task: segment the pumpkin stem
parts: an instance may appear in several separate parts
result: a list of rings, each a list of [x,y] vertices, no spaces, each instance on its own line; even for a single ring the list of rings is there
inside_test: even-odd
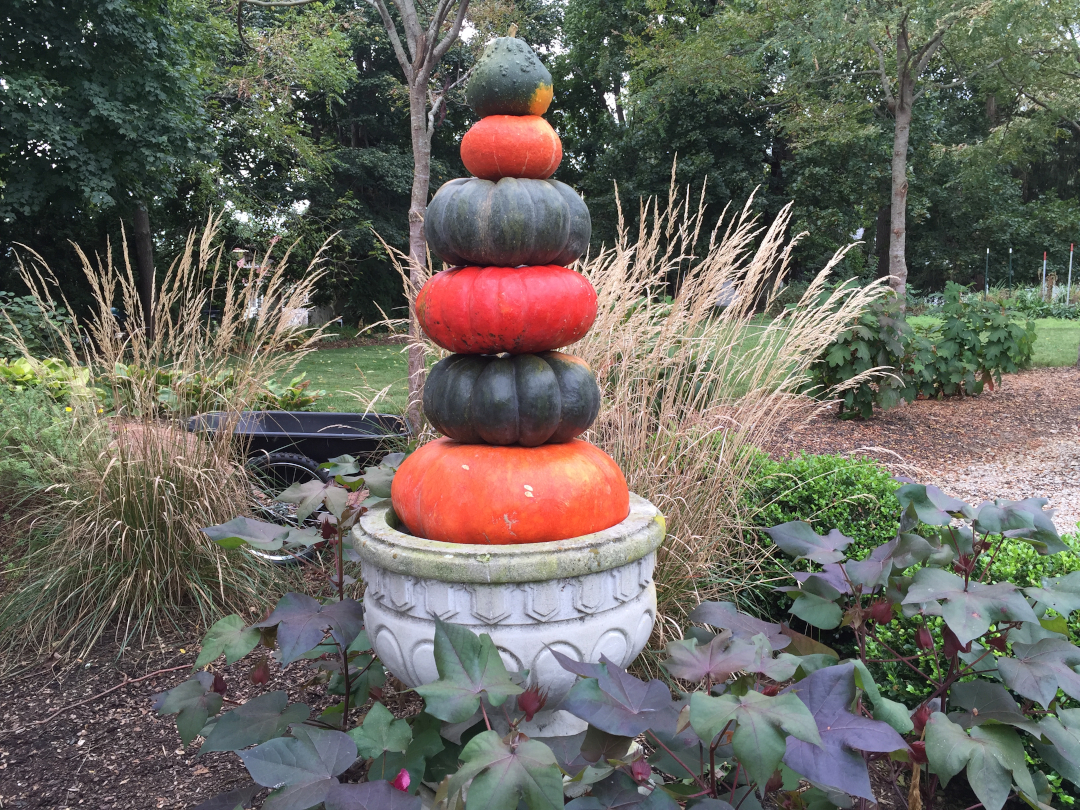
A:
[[[515,22],[509,26],[507,37],[512,38],[516,37],[518,26]]]

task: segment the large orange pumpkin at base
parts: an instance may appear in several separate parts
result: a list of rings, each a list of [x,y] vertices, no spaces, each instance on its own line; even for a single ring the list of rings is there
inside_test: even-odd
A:
[[[493,115],[481,119],[470,128],[463,137],[459,151],[466,169],[479,178],[495,181],[505,177],[547,179],[556,171],[562,159],[562,146],[558,135],[546,120],[536,115]]]
[[[621,469],[604,451],[582,440],[532,447],[462,444],[443,437],[413,452],[396,472],[392,485],[392,502],[395,513],[413,534],[432,540],[461,543],[498,545],[544,542],[563,540],[607,529],[623,521],[629,513],[629,492]]]
[[[545,265],[516,268],[495,267],[468,267],[442,271],[431,277],[421,290],[416,302],[417,317],[425,333],[440,346],[455,353],[474,354],[509,352],[515,354],[540,352],[568,346],[585,336],[597,316],[597,295],[589,281],[579,273],[561,266]]]

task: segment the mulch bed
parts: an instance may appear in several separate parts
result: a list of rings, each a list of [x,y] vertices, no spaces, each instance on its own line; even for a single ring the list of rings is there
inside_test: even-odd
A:
[[[197,651],[199,636],[194,631],[191,638],[159,640],[156,649],[129,649],[118,659],[116,646],[100,644],[91,658],[60,666],[41,666],[0,683],[0,808],[93,808],[97,810],[146,810],[150,808],[189,808],[250,781],[240,759],[228,751],[197,756],[199,741],[183,749],[173,716],[159,717],[151,709],[154,696],[188,679]],[[230,688],[225,699],[242,701],[264,691],[287,690],[290,701],[309,704],[313,716],[341,698],[327,697],[322,686],[305,691],[297,686],[304,679],[305,663],[296,661],[284,671],[271,659],[271,682],[265,687],[252,687],[247,675],[264,650],[258,649],[245,659],[219,669]],[[418,708],[416,696],[395,689],[392,679],[384,691],[383,701],[398,716],[413,714]],[[78,706],[74,705],[131,679],[173,667],[184,667],[116,690]]]
[[[237,756],[226,752],[197,757],[197,743],[182,749],[173,717],[158,718],[150,709],[153,696],[184,681],[189,670],[171,672],[129,685],[78,706],[71,706],[124,682],[162,669],[193,664],[200,634],[194,631],[188,636],[156,641],[155,648],[127,651],[118,658],[116,647],[101,643],[88,660],[37,667],[0,683],[0,808],[93,808],[103,810],[144,810],[148,808],[189,808],[247,781],[246,773]],[[1009,376],[998,389],[975,398],[916,402],[865,421],[840,421],[829,415],[818,416],[770,449],[779,455],[797,452],[867,454],[906,472],[938,480],[951,471],[963,471],[1020,455],[1051,458],[1056,468],[1069,463],[1069,442],[1080,448],[1080,369],[1044,369]],[[330,702],[320,687],[301,695],[299,662],[286,675],[271,661],[271,688],[287,689],[291,700],[305,702],[318,712]],[[255,693],[246,676],[258,652],[223,670],[231,699],[242,699]],[[386,700],[398,716],[415,711],[415,696],[401,696],[388,687]]]

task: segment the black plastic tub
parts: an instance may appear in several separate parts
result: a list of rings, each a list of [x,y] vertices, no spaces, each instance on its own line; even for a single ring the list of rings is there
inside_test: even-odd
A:
[[[233,431],[234,436],[245,443],[247,456],[286,452],[300,454],[320,464],[347,453],[365,464],[376,463],[379,457],[395,449],[400,439],[409,435],[404,418],[394,415],[376,414],[269,411],[248,411],[242,413]],[[194,432],[216,432],[225,416],[221,413],[209,413],[189,418],[187,429]]]

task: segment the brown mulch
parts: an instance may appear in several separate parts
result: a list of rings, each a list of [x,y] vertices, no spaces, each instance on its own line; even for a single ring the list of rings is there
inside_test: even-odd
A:
[[[212,797],[251,782],[241,762],[231,751],[197,756],[200,740],[182,748],[174,716],[159,717],[151,709],[154,696],[188,679],[201,634],[193,631],[190,638],[159,640],[156,649],[128,649],[118,659],[116,646],[101,644],[88,659],[52,666],[40,666],[0,683],[0,808],[86,808],[105,810],[185,809],[194,807]],[[287,690],[290,701],[309,704],[313,716],[340,699],[326,695],[323,686],[304,691],[298,685],[305,680],[305,662],[294,662],[284,671],[271,659],[271,682],[264,687],[252,687],[247,675],[264,650],[258,648],[244,660],[218,668],[228,684],[227,700],[243,701],[264,691]],[[396,690],[391,679],[382,699],[397,717],[417,712],[416,695]],[[72,706],[130,679],[183,664],[185,669],[134,683],[79,706]],[[352,717],[353,724],[362,716],[359,712]],[[267,793],[260,792],[255,807]]]

